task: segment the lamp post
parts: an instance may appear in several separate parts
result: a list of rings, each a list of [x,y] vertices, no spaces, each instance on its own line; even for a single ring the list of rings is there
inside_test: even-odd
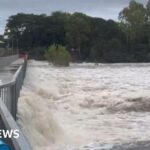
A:
[[[16,51],[18,55],[19,53],[19,40],[17,38],[17,51]]]
[[[6,44],[7,54],[8,56],[10,54],[9,49],[9,43],[8,38],[9,40],[8,35],[4,35],[4,39],[6,40]]]
[[[12,34],[10,40],[11,38],[11,53],[13,56],[14,43],[13,39],[13,35]],[[9,28],[7,31],[8,34],[11,34],[11,30]],[[10,47],[10,44],[9,45]]]

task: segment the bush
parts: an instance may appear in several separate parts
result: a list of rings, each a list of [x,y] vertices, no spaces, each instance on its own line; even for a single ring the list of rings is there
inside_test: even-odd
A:
[[[66,48],[60,45],[53,45],[49,47],[45,54],[45,57],[48,61],[53,63],[53,65],[58,66],[69,66],[70,60],[71,62],[71,57],[70,53],[66,50]]]

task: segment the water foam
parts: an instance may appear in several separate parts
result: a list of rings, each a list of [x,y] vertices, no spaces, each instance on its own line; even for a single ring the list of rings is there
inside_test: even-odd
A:
[[[119,142],[120,143],[130,142],[138,140],[146,140],[150,138],[150,98],[149,94],[150,86],[150,82],[149,78],[150,74],[150,67],[146,64],[133,64],[125,65],[121,64],[115,65],[102,65],[96,66],[93,64],[71,64],[71,67],[67,68],[57,68],[53,67],[46,62],[30,61],[28,66],[26,79],[20,96],[18,107],[18,115],[19,119],[18,122],[29,139],[34,149],[35,150],[41,149],[46,150],[65,150],[70,149],[67,147],[78,147],[82,150],[82,145],[89,145],[89,143],[101,143],[95,145],[95,150],[98,145],[105,146],[109,149],[109,146]],[[94,146],[88,147],[94,150]],[[108,145],[104,144],[104,145],[102,143],[109,143]]]

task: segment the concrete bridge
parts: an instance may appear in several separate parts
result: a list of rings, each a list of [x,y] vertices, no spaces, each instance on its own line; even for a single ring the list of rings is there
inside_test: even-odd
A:
[[[14,56],[4,57],[0,57],[0,130],[18,130],[19,132],[19,138],[7,138],[3,139],[4,142],[10,146],[11,150],[32,150],[32,149],[29,143],[19,127],[18,126],[16,122],[17,116],[16,118],[17,110],[17,104],[20,92],[23,82],[25,75],[26,70],[27,60],[25,57],[19,58],[18,55],[12,55]]]

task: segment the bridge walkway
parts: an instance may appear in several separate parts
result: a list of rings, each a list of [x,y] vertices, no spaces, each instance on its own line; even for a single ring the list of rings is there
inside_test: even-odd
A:
[[[20,92],[24,80],[26,69],[27,63],[27,59],[25,58],[17,58],[17,59],[8,65],[4,67],[0,67],[0,129],[3,130],[19,130],[19,138],[16,139],[14,138],[9,139],[9,138],[3,140],[11,147],[11,150],[32,150],[32,149],[29,143],[19,127],[18,126],[16,122],[17,118],[17,105]]]

